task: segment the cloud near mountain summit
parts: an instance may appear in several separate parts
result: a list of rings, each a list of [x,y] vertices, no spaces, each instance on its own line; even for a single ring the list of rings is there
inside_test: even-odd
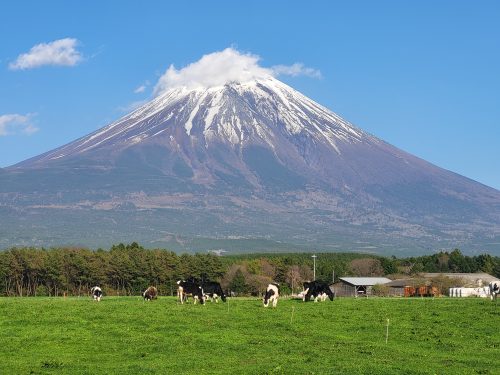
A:
[[[223,50],[204,55],[201,59],[180,69],[176,69],[172,64],[159,79],[154,89],[154,95],[157,96],[166,91],[180,87],[184,87],[188,89],[203,88],[222,86],[230,82],[237,82],[242,83],[257,79],[261,79],[281,75],[287,75],[296,76],[303,75],[315,78],[320,78],[321,74],[318,70],[306,67],[301,63],[296,63],[290,66],[282,65],[278,65],[268,68],[259,66],[260,56],[249,53],[243,53],[231,47]]]

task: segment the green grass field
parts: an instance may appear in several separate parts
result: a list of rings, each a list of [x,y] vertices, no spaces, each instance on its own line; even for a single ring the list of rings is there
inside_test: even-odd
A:
[[[500,374],[500,305],[485,299],[387,299],[383,298],[361,299],[339,299],[315,304],[292,300],[280,300],[276,309],[262,307],[261,301],[256,299],[231,299],[229,304],[179,305],[174,298],[166,297],[145,304],[139,297],[106,297],[98,304],[86,298],[0,298],[0,374],[476,374]],[[388,344],[385,341],[387,318],[389,322]]]

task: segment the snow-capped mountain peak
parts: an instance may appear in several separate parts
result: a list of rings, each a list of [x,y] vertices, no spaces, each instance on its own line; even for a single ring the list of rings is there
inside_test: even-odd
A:
[[[162,244],[171,233],[180,233],[192,238],[202,235],[212,240],[219,237],[274,238],[279,241],[330,246],[343,240],[346,249],[358,249],[360,241],[399,250],[401,242],[416,247],[464,243],[480,245],[498,242],[500,230],[500,192],[435,166],[377,139],[272,76],[253,71],[252,76],[232,73],[200,82],[198,73],[183,77],[182,71],[173,72],[155,98],[122,118],[80,139],[1,171],[0,207],[33,205],[33,210],[60,209],[60,219],[53,224],[72,222],[78,243],[83,242],[80,227],[90,227],[85,233],[109,229],[105,237],[117,243],[141,232],[138,238],[151,241],[152,232]],[[17,214],[17,208],[9,211],[16,228],[28,228],[19,235],[26,239],[37,229],[49,224],[35,221],[42,215]],[[134,222],[121,214],[122,210],[138,219]],[[26,226],[27,215],[35,224]],[[100,218],[99,224],[90,224],[96,217]],[[107,211],[118,210],[115,217]],[[80,216],[84,210],[87,219]]]
[[[187,138],[194,138],[208,147],[212,143],[226,143],[235,148],[250,144],[265,144],[274,149],[276,142],[287,140],[293,143],[297,143],[296,137],[307,139],[332,148],[337,154],[341,154],[342,144],[375,139],[346,121],[339,116],[320,105],[273,77],[265,77],[241,83],[233,82],[207,88],[201,87],[190,89],[183,87],[171,88],[144,105],[114,122],[88,135],[44,155],[33,162],[44,162],[77,155],[111,146],[124,148],[143,142],[165,137],[178,143],[185,142],[179,128]]]

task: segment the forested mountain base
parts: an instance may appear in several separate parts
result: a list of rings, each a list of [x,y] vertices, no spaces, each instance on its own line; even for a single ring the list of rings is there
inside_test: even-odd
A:
[[[177,288],[176,281],[193,276],[201,280],[219,280],[224,289],[232,291],[238,295],[260,295],[269,282],[279,282],[284,294],[300,291],[302,282],[313,278],[313,260],[310,253],[276,254],[254,254],[234,256],[218,256],[211,253],[190,255],[186,254],[179,255],[171,251],[159,249],[151,250],[145,249],[136,243],[127,245],[121,244],[113,246],[109,251],[68,248],[39,249],[33,248],[12,248],[0,253],[0,296],[36,296],[87,295],[92,286],[99,285],[103,288],[105,295],[138,295],[150,285],[157,286],[160,295],[174,295]],[[500,277],[500,257],[493,257],[487,254],[475,256],[465,256],[458,250],[425,256],[400,259],[353,253],[318,253],[316,261],[316,278],[331,282],[334,275],[336,279],[343,276],[376,276],[400,274],[410,275],[422,272],[484,272]]]

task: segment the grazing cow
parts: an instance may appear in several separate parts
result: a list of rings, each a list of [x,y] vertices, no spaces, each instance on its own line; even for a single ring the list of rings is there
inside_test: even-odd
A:
[[[195,282],[179,280],[177,283],[178,285],[178,297],[182,305],[188,296],[192,296],[194,300],[195,305],[198,299],[202,305],[204,302],[204,295],[201,285]]]
[[[267,287],[263,302],[264,303],[264,307],[268,307],[269,303],[269,301],[271,301],[274,309],[277,305],[278,300],[279,296],[279,284],[271,283]]]
[[[101,288],[99,286],[95,286],[91,288],[91,294],[93,298],[93,300],[99,302],[101,299],[103,293],[102,292]]]
[[[150,286],[142,294],[145,301],[150,301],[154,299],[157,299],[158,292],[156,287],[152,286]]]
[[[490,299],[492,300],[496,300],[496,299],[499,293],[500,295],[500,282],[496,281],[493,281],[489,283],[489,287]]]
[[[211,301],[215,300],[216,303],[218,303],[218,297],[220,297],[223,302],[226,302],[226,296],[223,291],[221,286],[220,283],[207,281],[202,283],[202,287],[205,297],[209,297]]]
[[[303,282],[304,291],[302,293],[303,297],[303,301],[308,301],[312,298],[310,297],[314,298],[314,301],[317,302],[319,298],[321,301],[325,301],[327,297],[332,301],[334,299],[334,295],[327,283],[320,281],[316,280],[311,282]]]

